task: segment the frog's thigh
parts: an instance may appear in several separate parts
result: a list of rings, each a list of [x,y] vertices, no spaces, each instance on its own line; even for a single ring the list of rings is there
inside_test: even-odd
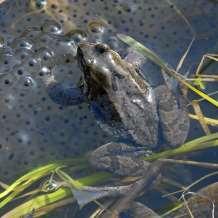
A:
[[[163,85],[158,87],[157,87],[155,91],[156,93],[158,104],[158,110],[160,122],[161,131],[163,135],[165,141],[171,146],[176,146],[182,144],[186,139],[188,134],[189,128],[189,118],[187,113],[184,108],[179,108],[177,99],[167,86]]]
[[[135,148],[131,146],[129,146],[123,143],[109,142],[111,143],[109,143],[102,145],[95,150],[91,153],[90,158],[95,159],[95,160],[102,157],[116,155],[122,154],[124,152],[128,153],[129,152],[134,152]]]
[[[117,156],[113,156],[103,157],[99,159],[98,167],[101,167],[101,170],[106,170],[114,174],[119,176],[140,175],[143,168],[145,171],[146,167],[144,165],[144,161],[139,159],[140,160],[136,160],[138,159],[127,156],[124,156],[118,155]],[[137,171],[140,170],[140,172]],[[148,163],[147,166],[148,168]]]
[[[144,154],[142,150],[135,147],[129,146],[123,143],[117,143],[111,142],[109,143],[101,146],[91,153],[89,157],[89,161],[91,165],[95,168],[99,170],[105,170],[113,173],[117,175],[124,176],[135,174],[138,175],[139,171],[139,169],[143,170],[143,171],[147,169],[149,163],[146,162],[137,157],[139,156],[137,155]],[[145,149],[143,149],[144,151],[145,153]]]

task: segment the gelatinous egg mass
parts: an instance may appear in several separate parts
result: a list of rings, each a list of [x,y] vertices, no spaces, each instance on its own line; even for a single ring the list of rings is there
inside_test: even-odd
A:
[[[172,5],[163,0],[84,0],[7,0],[0,4],[0,177],[2,181],[10,181],[33,167],[47,162],[77,155],[86,152],[115,139],[98,126],[95,118],[88,105],[84,100],[82,91],[77,89],[82,73],[77,65],[76,52],[78,43],[82,41],[100,42],[107,43],[114,49],[124,56],[126,51],[126,46],[116,37],[116,33],[121,33],[129,35],[140,41],[156,52],[170,64],[175,67],[193,37],[190,28]],[[189,69],[198,63],[202,55],[207,52],[217,51],[218,16],[217,15],[218,5],[212,1],[202,0],[187,0],[183,1],[171,0],[185,15],[193,26],[199,37],[193,47],[193,51],[187,60],[184,69]],[[146,63],[146,71],[152,79],[158,69],[150,63]],[[214,34],[209,34],[212,27]]]

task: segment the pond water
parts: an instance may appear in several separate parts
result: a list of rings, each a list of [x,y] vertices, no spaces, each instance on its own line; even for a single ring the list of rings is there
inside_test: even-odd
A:
[[[183,16],[187,18],[196,34],[196,38],[181,70],[182,74],[190,76],[194,73],[203,55],[207,53],[217,53],[218,47],[217,41],[218,33],[218,3],[214,0],[172,0],[170,5],[166,0],[115,0],[111,1],[101,0],[50,0],[46,1],[28,0],[7,0],[0,4],[0,126],[0,180],[8,184],[32,168],[49,162],[80,155],[92,150],[108,142],[120,140],[117,135],[110,134],[100,127],[87,102],[70,106],[63,100],[59,89],[67,89],[71,88],[72,92],[79,91],[74,88],[79,84],[82,74],[75,57],[78,43],[83,41],[107,43],[123,57],[127,54],[127,46],[116,37],[117,33],[129,35],[154,51],[171,66],[175,69],[193,37],[192,31]],[[141,69],[153,88],[163,82],[159,68],[154,64],[147,61]],[[209,150],[195,153],[191,158],[196,160],[217,162],[218,154],[214,148]],[[187,166],[184,170],[184,182],[189,183],[209,171]],[[157,200],[156,193],[150,193],[150,198],[142,197],[141,201],[157,210],[166,206],[166,200]],[[192,120],[190,132],[187,140],[205,135],[198,121]],[[218,119],[217,108],[204,101],[201,108],[206,116]],[[204,91],[208,93],[216,91],[217,83],[208,83]],[[217,74],[218,64],[212,64],[205,70],[211,74]],[[86,207],[78,217],[87,217],[94,206]],[[51,216],[63,217],[63,210],[54,212]],[[69,217],[74,208],[69,206],[64,212],[68,211],[66,217]],[[63,85],[60,87],[49,86],[54,82]],[[217,132],[217,127],[210,127],[211,132]],[[191,92],[190,99],[199,98]],[[213,177],[212,182],[218,179]],[[179,14],[178,9],[184,14]]]

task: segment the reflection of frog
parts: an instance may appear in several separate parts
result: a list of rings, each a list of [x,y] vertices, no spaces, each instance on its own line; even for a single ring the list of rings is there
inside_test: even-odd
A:
[[[155,147],[159,144],[158,139],[162,138],[165,144],[169,146],[177,146],[185,141],[189,130],[189,120],[186,112],[175,96],[167,85],[161,85],[154,89],[151,88],[139,71],[134,65],[127,62],[120,57],[119,54],[112,50],[106,44],[81,43],[78,48],[77,55],[79,64],[84,74],[84,85],[87,98],[91,105],[94,105],[96,111],[98,111],[103,121],[102,122],[112,128],[114,128],[132,137],[135,142],[141,145],[149,147]],[[120,157],[122,152],[123,160],[123,165],[126,165],[127,159],[127,155],[126,148],[131,150],[128,146],[121,144],[110,143],[104,146],[105,150],[100,148],[92,154],[92,160],[94,160],[94,165],[101,167],[96,160],[101,160],[102,154],[107,164],[101,163],[103,168],[110,170],[109,165],[116,171],[116,164],[122,159],[117,159],[112,160],[110,153]],[[138,153],[139,147],[134,149]],[[132,167],[133,172],[137,168]]]

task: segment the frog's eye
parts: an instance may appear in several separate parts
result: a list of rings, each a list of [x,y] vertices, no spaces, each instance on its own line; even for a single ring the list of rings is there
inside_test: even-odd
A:
[[[40,9],[46,6],[47,2],[47,0],[35,0],[35,4],[36,8]]]
[[[100,44],[96,44],[95,47],[96,51],[101,54],[102,54],[110,49],[108,45],[106,44],[100,43],[102,44],[98,43]]]

